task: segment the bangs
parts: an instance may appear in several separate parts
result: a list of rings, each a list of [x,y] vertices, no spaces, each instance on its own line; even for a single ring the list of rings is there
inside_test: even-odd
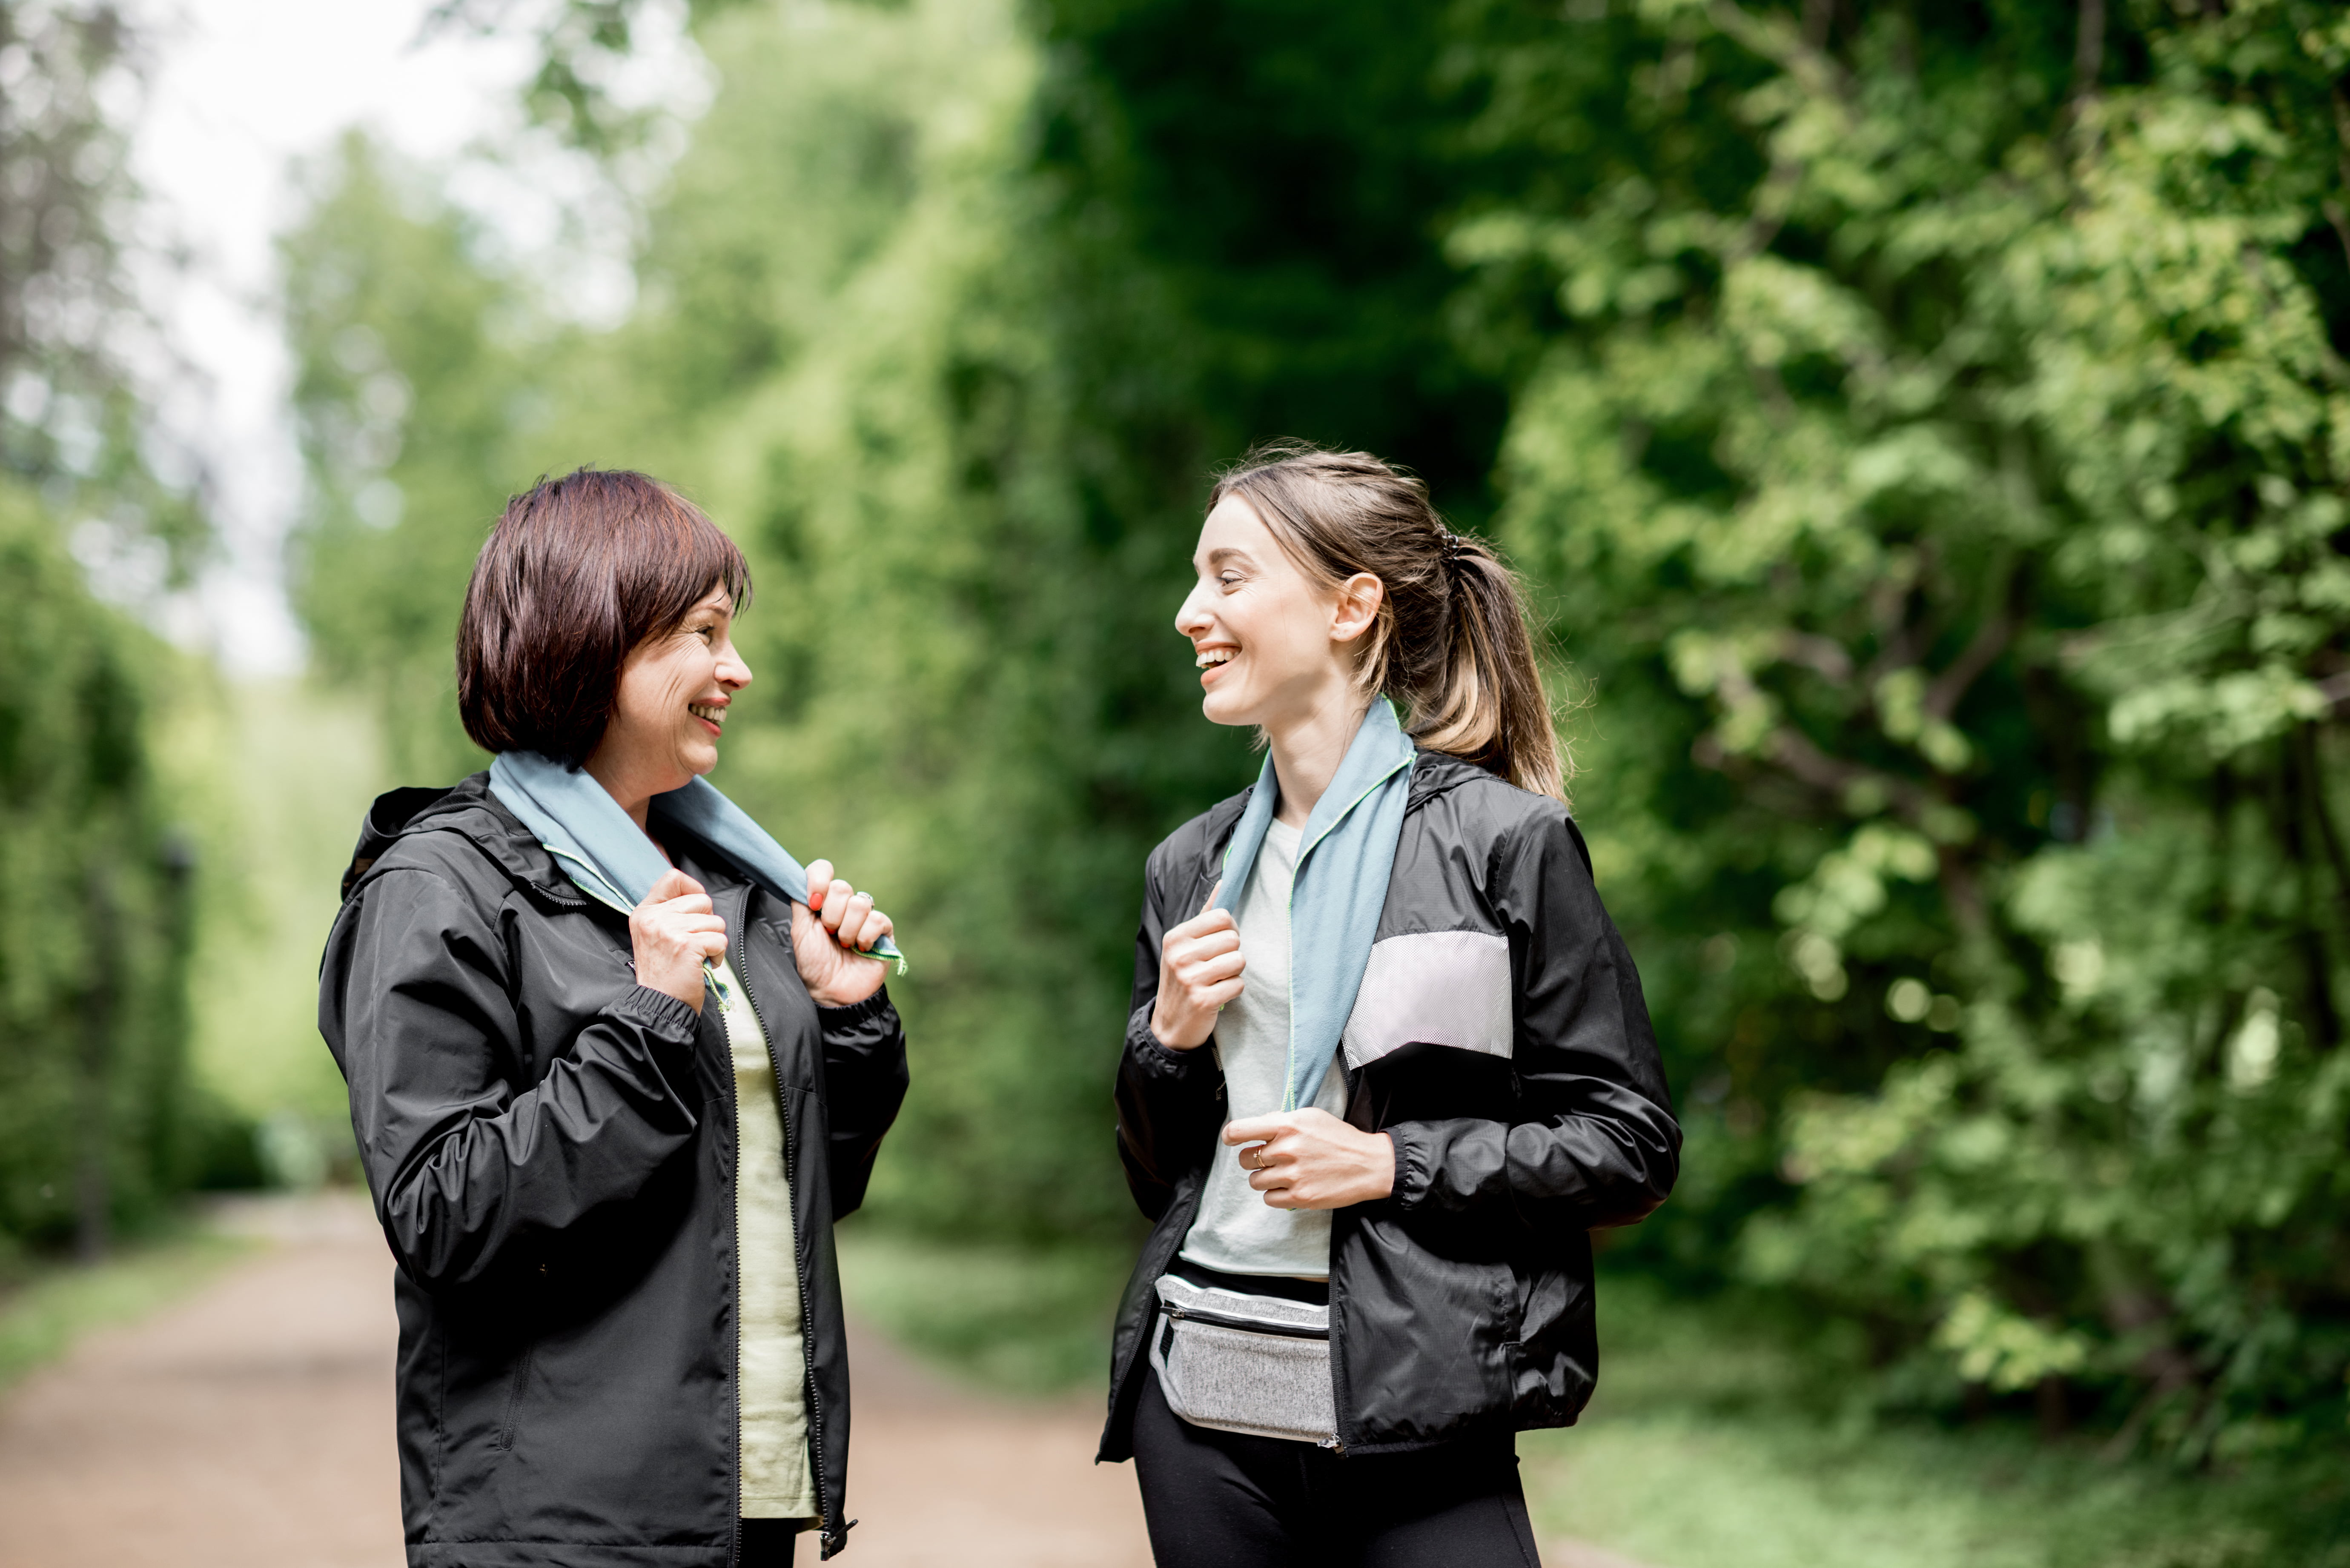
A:
[[[642,506],[629,509],[610,538],[608,569],[621,633],[629,650],[675,628],[709,593],[723,586],[738,615],[747,607],[753,590],[746,561],[738,547],[698,506],[663,484]]]

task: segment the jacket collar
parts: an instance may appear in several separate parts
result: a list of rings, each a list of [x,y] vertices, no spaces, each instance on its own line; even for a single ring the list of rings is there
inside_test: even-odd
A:
[[[341,896],[346,902],[392,844],[411,833],[451,831],[469,840],[515,884],[553,902],[573,906],[588,902],[520,821],[489,791],[487,771],[473,774],[450,788],[413,787],[392,790],[378,797],[366,815],[352,860],[343,875]]]

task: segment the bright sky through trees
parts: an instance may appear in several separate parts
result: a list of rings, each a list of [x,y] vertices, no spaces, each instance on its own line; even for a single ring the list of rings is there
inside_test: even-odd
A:
[[[481,216],[497,240],[525,254],[554,244],[563,205],[593,200],[595,175],[581,161],[524,135],[517,90],[536,65],[530,40],[520,32],[484,36],[446,29],[426,36],[427,0],[320,5],[308,0],[190,0],[151,9],[150,100],[134,139],[134,171],[151,198],[145,231],[154,247],[185,246],[188,265],[175,268],[149,257],[140,285],[171,347],[195,370],[165,402],[164,420],[209,462],[223,559],[205,574],[194,604],[178,606],[167,623],[182,639],[213,645],[233,673],[286,673],[300,666],[304,645],[285,601],[281,545],[302,494],[286,402],[290,371],[274,300],[278,271],[275,237],[299,214],[297,162],[322,154],[342,130],[362,124],[386,146],[418,162],[464,165],[447,188],[452,200]],[[657,14],[624,88],[635,100],[691,106],[698,95],[698,58]],[[590,317],[626,308],[630,281],[622,256],[589,256],[567,291],[575,309]],[[464,156],[487,145],[497,158]]]

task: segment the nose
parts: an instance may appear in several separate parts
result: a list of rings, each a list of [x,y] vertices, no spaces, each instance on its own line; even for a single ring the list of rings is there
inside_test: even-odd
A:
[[[723,649],[713,674],[718,680],[731,689],[739,689],[750,683],[754,673],[730,638]]]
[[[1213,618],[1207,607],[1205,584],[1196,584],[1179,608],[1174,626],[1179,634],[1189,639],[1204,634],[1213,627]]]

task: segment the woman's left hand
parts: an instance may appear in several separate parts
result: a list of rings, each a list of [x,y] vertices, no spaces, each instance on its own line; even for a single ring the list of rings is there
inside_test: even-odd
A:
[[[1236,1157],[1270,1207],[1287,1210],[1332,1210],[1389,1196],[1394,1188],[1396,1145],[1386,1133],[1366,1133],[1324,1110],[1312,1108],[1233,1121],[1223,1127],[1222,1142],[1243,1147]]]
[[[889,918],[874,908],[871,898],[835,877],[831,863],[821,858],[808,864],[809,904],[792,906],[792,934],[795,960],[810,995],[821,1008],[841,1008],[864,1001],[881,989],[888,972],[888,961],[871,956],[868,950],[893,929]]]

